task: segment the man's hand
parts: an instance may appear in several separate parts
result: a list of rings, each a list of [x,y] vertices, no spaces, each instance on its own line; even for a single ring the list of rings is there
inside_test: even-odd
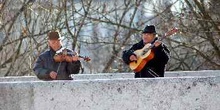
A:
[[[72,59],[72,61],[78,61],[79,59],[79,57],[75,56],[73,56]]]
[[[137,61],[137,57],[135,55],[131,55],[130,57],[130,61]]]
[[[49,74],[52,79],[56,79],[57,75],[57,73],[53,71],[51,71],[50,74]]]
[[[156,48],[157,47],[160,45],[161,45],[162,42],[158,40],[156,40],[154,44]]]

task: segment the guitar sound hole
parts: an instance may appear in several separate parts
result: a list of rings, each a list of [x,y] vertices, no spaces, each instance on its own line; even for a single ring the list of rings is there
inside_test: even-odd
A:
[[[150,49],[145,49],[144,51],[143,49],[143,54],[146,54],[149,50]]]
[[[142,52],[142,56],[146,54],[148,51],[149,50],[145,50]]]

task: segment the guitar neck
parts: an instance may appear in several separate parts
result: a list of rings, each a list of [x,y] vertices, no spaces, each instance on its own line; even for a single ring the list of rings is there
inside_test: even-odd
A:
[[[167,36],[165,35],[161,36],[163,37],[158,37],[159,42],[160,41],[164,40]]]
[[[174,34],[178,31],[178,28],[174,28],[172,29],[166,33],[160,38],[157,40],[161,41],[165,38]]]
[[[155,46],[155,42],[156,40],[161,41],[166,38],[166,37],[171,35],[175,32],[177,31],[176,29],[173,33],[165,34],[161,37],[156,37],[159,39],[156,39],[152,45],[151,44],[150,48],[154,48]]]
[[[155,47],[155,43],[158,39],[158,41],[161,41],[166,37],[162,36],[164,37],[158,38],[158,37],[154,39],[153,44],[152,42],[149,48],[151,49]]]

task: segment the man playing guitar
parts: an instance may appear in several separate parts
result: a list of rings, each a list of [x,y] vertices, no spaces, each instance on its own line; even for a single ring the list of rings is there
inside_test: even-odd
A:
[[[160,77],[164,77],[165,68],[168,61],[170,57],[170,51],[169,51],[164,43],[156,37],[156,33],[155,26],[153,25],[147,25],[142,32],[142,40],[139,42],[133,45],[129,50],[125,50],[122,57],[124,62],[127,64],[129,64],[130,68],[135,72],[135,78],[147,78]],[[146,49],[146,45],[148,46]],[[148,49],[147,51],[145,50]],[[142,56],[143,58],[140,57]]]

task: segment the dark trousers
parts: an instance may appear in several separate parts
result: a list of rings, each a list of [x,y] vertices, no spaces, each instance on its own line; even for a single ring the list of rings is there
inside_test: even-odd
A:
[[[138,72],[140,73],[135,73],[135,78],[153,78],[155,77],[149,74],[150,73],[146,73]]]
[[[157,73],[154,71],[152,70],[154,69],[146,68],[142,68],[144,69],[139,72],[135,73],[135,78],[153,78],[158,77],[162,77],[164,76]]]

